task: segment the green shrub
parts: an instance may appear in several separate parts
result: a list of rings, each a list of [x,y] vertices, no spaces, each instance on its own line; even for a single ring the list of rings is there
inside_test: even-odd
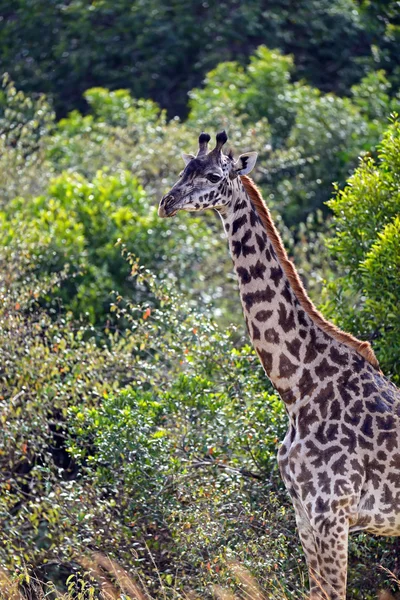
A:
[[[0,92],[0,208],[17,195],[28,195],[42,193],[54,171],[52,166],[46,155],[49,137],[54,125],[55,115],[46,97],[42,96],[34,99],[24,94],[21,90],[17,90],[14,84],[4,75]]]
[[[46,195],[30,198],[17,198],[8,203],[0,215],[0,228],[3,244],[17,247],[23,239],[32,242],[40,242],[47,247],[48,252],[36,256],[38,271],[56,272],[68,264],[75,276],[61,285],[61,295],[67,308],[71,308],[76,314],[87,313],[93,322],[102,321],[110,303],[110,292],[115,289],[124,294],[129,288],[129,270],[117,243],[119,239],[124,240],[127,250],[133,251],[145,265],[156,270],[162,278],[179,279],[183,286],[190,289],[197,277],[194,271],[204,255],[218,244],[211,239],[203,222],[199,218],[191,219],[190,234],[185,225],[187,219],[183,218],[171,237],[169,223],[158,219],[156,207],[151,205],[141,185],[131,173],[124,171],[117,172],[113,175],[99,171],[91,182],[78,174],[65,173],[51,181]]]
[[[335,216],[333,221],[334,235],[328,242],[328,246],[344,272],[343,276],[331,284],[326,309],[344,328],[372,341],[384,371],[398,380],[400,374],[399,367],[400,346],[399,341],[399,330],[400,316],[398,299],[400,294],[399,279],[400,256],[399,231],[400,195],[399,191],[400,155],[400,124],[396,116],[384,136],[378,150],[379,159],[365,158],[343,191],[338,191],[334,199],[329,202]]]
[[[293,67],[292,58],[261,45],[251,58],[248,67],[244,69],[237,63],[222,63],[207,75],[204,88],[191,91],[189,124],[203,122],[211,126],[216,123],[227,127],[231,115],[238,116],[246,123],[256,123],[257,138],[250,149],[261,151],[256,177],[263,189],[265,197],[269,204],[277,207],[288,225],[297,225],[317,209],[322,208],[331,195],[333,182],[343,184],[353,169],[360,154],[374,151],[385,126],[385,121],[390,112],[399,106],[399,97],[392,98],[393,93],[383,71],[369,74],[353,87],[351,98],[342,98],[332,94],[323,94],[319,90],[301,82],[292,82],[290,78]]]

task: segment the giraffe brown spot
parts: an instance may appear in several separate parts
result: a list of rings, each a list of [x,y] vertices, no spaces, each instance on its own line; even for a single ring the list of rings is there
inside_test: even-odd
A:
[[[396,421],[392,415],[388,415],[384,417],[382,416],[377,416],[376,419],[377,427],[381,430],[387,431],[394,430],[397,428],[397,423]]]
[[[352,459],[351,464],[352,470],[349,471],[349,477],[353,485],[354,492],[357,493],[361,487],[363,481],[364,473],[364,469],[356,459]]]
[[[318,468],[329,463],[333,456],[337,453],[342,451],[342,447],[337,445],[331,445],[330,447],[323,449],[316,445],[312,440],[308,440],[305,445],[308,449],[307,456],[313,459],[311,462],[312,465]]]
[[[334,488],[334,492],[337,496],[350,494],[352,490],[351,489],[346,479],[338,479],[335,481]]]
[[[303,329],[300,329],[299,332],[300,337],[304,340],[305,339],[307,335],[307,331]]]
[[[395,389],[393,385],[391,388],[386,390],[386,391],[381,392],[381,394],[383,398],[388,404],[388,405],[392,405],[394,403],[395,399],[395,393],[397,396],[397,389]]]
[[[265,302],[268,303],[273,299],[276,293],[268,286],[263,290],[258,290],[255,292],[250,292],[242,295],[242,299],[246,306],[247,310],[250,310],[253,305]]]
[[[318,353],[313,342],[311,341],[307,344],[305,356],[304,359],[305,364],[308,364],[316,359],[318,355]]]
[[[352,364],[352,369],[354,372],[359,373],[365,366],[365,359],[361,356],[357,354],[356,353],[353,357]]]
[[[387,460],[387,455],[383,450],[379,450],[377,453],[377,456],[378,460],[385,461]]]
[[[282,297],[285,299],[288,304],[293,304],[293,296],[291,291],[289,282],[287,280],[281,292]]]
[[[263,252],[266,247],[267,237],[265,233],[263,231],[261,235],[260,235],[257,233],[255,233],[255,236],[257,244],[259,248],[260,252]]]
[[[344,447],[348,449],[349,454],[353,454],[357,446],[357,437],[355,431],[351,428],[347,427],[343,422],[341,428],[342,433],[344,436],[340,441]]]
[[[251,277],[255,278],[264,279],[264,274],[266,270],[266,266],[260,261],[258,260],[256,264],[252,266],[250,266],[250,271]]]
[[[367,372],[365,372],[360,374],[360,377],[362,381],[371,380],[372,378],[371,373]]]
[[[342,373],[338,379],[338,390],[346,404],[350,401],[352,396],[359,395],[360,391],[359,384],[359,378],[354,376],[349,368]]]
[[[291,310],[288,312],[284,304],[280,302],[279,304],[278,317],[278,322],[286,334],[290,331],[295,328],[294,310]]]
[[[371,415],[367,414],[364,419],[364,421],[361,427],[361,432],[366,436],[370,438],[373,438],[372,418]]]
[[[259,223],[261,223],[261,221],[258,215],[254,209],[252,208],[251,212],[250,213],[250,223],[252,227],[254,227]]]
[[[370,495],[363,503],[363,509],[367,511],[372,511],[376,503],[376,499],[374,495]]]
[[[239,258],[241,254],[245,257],[251,254],[255,254],[256,252],[254,245],[247,245],[252,236],[252,231],[248,230],[243,236],[241,240],[239,241],[234,240],[232,243],[232,251],[236,258]]]
[[[343,453],[339,458],[332,463],[331,467],[332,471],[335,475],[339,474],[343,476],[347,475],[347,456]],[[342,442],[342,440],[339,441]]]
[[[393,513],[397,513],[400,509],[400,494],[394,494],[390,487],[385,483],[383,487],[383,491],[381,497],[381,503],[387,506],[388,508],[382,510],[383,513],[388,514]],[[395,523],[394,519],[389,518],[389,524],[394,525]]]
[[[264,335],[265,340],[269,343],[275,344],[279,344],[279,337],[278,333],[275,329],[271,328],[265,330]]]
[[[318,473],[318,486],[321,491],[322,492],[327,494],[330,492],[331,488],[332,479],[329,474],[325,471]]]
[[[261,338],[261,336],[259,328],[253,323],[252,322],[253,336],[253,340],[260,340]]]
[[[322,388],[313,401],[319,405],[322,418],[326,419],[328,408],[328,402],[334,398],[334,391],[333,384],[330,380],[325,387],[326,388]]]
[[[400,478],[398,470],[397,472],[390,472],[387,476],[387,480],[396,488],[400,488]]]
[[[369,382],[362,385],[362,389],[364,397],[367,398],[373,394],[374,393],[378,392],[376,386],[372,383]]]
[[[293,390],[289,389],[284,390],[278,386],[276,388],[281,398],[286,405],[290,405],[294,403],[297,399],[296,395],[293,392]]]
[[[338,424],[333,424],[322,422],[317,429],[315,435],[315,439],[321,443],[322,445],[326,445],[330,442],[335,441],[338,435]]]
[[[363,405],[362,401],[358,400],[349,406],[346,407],[346,412],[344,416],[344,421],[350,425],[358,425],[361,419],[361,415],[363,414]]]
[[[335,347],[336,346],[332,346],[330,349],[330,357],[332,361],[338,364],[343,366],[347,365],[349,360],[349,356],[347,352],[343,354],[340,353]]]
[[[236,234],[239,229],[244,226],[247,222],[247,215],[245,214],[233,221],[232,226],[232,235]]]
[[[364,460],[364,465],[366,480],[371,482],[375,489],[378,489],[381,481],[381,476],[385,469],[385,466],[378,462],[375,458],[371,458],[369,455],[365,455]]]
[[[368,400],[365,402],[365,406],[370,413],[377,413],[384,414],[385,412],[389,412],[391,411],[391,407],[379,396],[375,396],[372,400]]]
[[[272,316],[273,312],[272,310],[261,310],[256,313],[255,318],[256,319],[261,322],[266,322]]]
[[[245,267],[237,267],[236,270],[238,276],[239,276],[242,283],[242,284],[246,284],[250,283],[251,279],[251,277],[248,271]]]
[[[299,412],[298,421],[298,426],[300,437],[304,439],[309,435],[312,425],[318,421],[317,413],[310,403],[308,403],[300,408]]]
[[[325,502],[320,496],[316,498],[315,508],[315,512],[319,514],[324,513],[329,511],[329,500],[325,500]]]
[[[296,479],[300,487],[300,491],[302,500],[306,499],[308,495],[315,496],[316,490],[312,480],[313,479],[311,471],[310,471],[303,462],[300,467],[300,472]]]
[[[279,377],[282,378],[289,378],[298,370],[299,366],[292,363],[288,357],[284,354],[283,353],[280,355],[279,364]]]
[[[391,458],[390,467],[392,467],[400,473],[400,454],[396,453]]]
[[[269,373],[272,369],[273,361],[273,355],[263,349],[259,350],[258,349],[258,353],[265,370]]]
[[[319,354],[324,353],[327,347],[327,344],[322,342],[318,340],[316,332],[314,328],[309,328],[310,340],[307,346],[304,361],[305,363],[309,363],[316,359]]]
[[[299,322],[299,324],[306,328],[308,327],[308,323],[305,317],[305,313],[303,310],[299,310],[297,314]]]
[[[330,420],[340,420],[342,417],[343,412],[342,408],[337,400],[335,400],[331,403],[330,408],[330,417],[329,415]]]
[[[300,340],[296,339],[295,338],[292,342],[288,342],[288,341],[285,342],[288,350],[296,359],[300,361],[300,352],[301,344]]]
[[[300,393],[303,398],[306,395],[311,395],[317,386],[318,384],[314,382],[312,377],[310,373],[307,369],[303,369],[303,372],[300,379],[298,384]]]
[[[341,379],[340,377],[337,384],[337,388],[340,395],[345,405],[346,405],[351,402],[352,396],[350,392],[350,391],[347,387],[347,382],[343,383],[341,383]]]
[[[391,452],[398,448],[398,436],[396,431],[383,431],[378,434],[377,440],[377,444],[381,447],[386,446],[387,451]]]
[[[322,380],[323,380],[327,377],[331,377],[337,373],[338,373],[339,369],[333,365],[329,364],[325,357],[321,361],[317,367],[316,365],[315,371],[316,375]]]
[[[278,287],[280,281],[283,275],[283,271],[279,265],[276,267],[271,267],[270,277],[273,281],[275,285],[275,287]]]
[[[373,450],[374,448],[373,444],[369,441],[364,438],[360,433],[357,437],[358,443],[361,449],[366,450]]]
[[[244,200],[240,200],[240,199],[235,203],[234,210],[235,212],[240,210],[246,207],[247,206],[247,202],[244,198]]]

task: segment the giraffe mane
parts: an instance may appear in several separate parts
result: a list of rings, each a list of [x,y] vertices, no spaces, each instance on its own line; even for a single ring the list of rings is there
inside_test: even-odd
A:
[[[283,270],[301,306],[317,326],[323,331],[333,338],[353,349],[366,359],[373,366],[379,370],[379,363],[369,342],[362,341],[350,334],[343,331],[332,323],[325,319],[315,306],[309,297],[294,265],[288,257],[279,233],[276,228],[271,216],[270,212],[263,199],[260,191],[255,184],[249,177],[242,175],[241,180],[247,193],[257,212],[266,230],[268,237],[279,260]]]

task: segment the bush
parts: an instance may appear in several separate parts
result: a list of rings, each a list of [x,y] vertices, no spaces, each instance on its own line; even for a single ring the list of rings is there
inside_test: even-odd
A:
[[[64,174],[50,182],[47,194],[32,198],[17,198],[9,203],[0,214],[0,229],[4,244],[16,248],[24,239],[30,242],[39,242],[47,247],[48,252],[36,256],[38,271],[57,272],[68,264],[75,277],[67,280],[60,289],[66,308],[72,309],[76,315],[86,313],[93,322],[104,322],[104,316],[108,311],[111,290],[117,290],[123,294],[130,288],[128,268],[117,243],[120,238],[124,240],[128,251],[132,249],[145,265],[156,270],[161,278],[179,279],[181,286],[189,290],[197,278],[196,269],[204,255],[216,246],[210,238],[204,223],[199,218],[191,219],[190,234],[186,228],[184,218],[171,237],[168,222],[158,219],[156,207],[151,205],[143,189],[136,178],[130,172],[120,171],[113,175],[99,171],[91,182],[78,174]]]
[[[399,104],[399,97],[392,98],[393,92],[384,72],[370,73],[354,87],[350,98],[341,98],[332,94],[323,94],[317,89],[300,82],[293,83],[290,78],[293,67],[292,58],[260,46],[251,58],[249,65],[245,70],[236,63],[222,63],[207,75],[204,88],[191,91],[189,123],[202,122],[227,124],[227,116],[240,114],[245,123],[257,123],[256,127],[265,133],[261,136],[262,146],[255,141],[251,149],[262,150],[256,176],[264,191],[264,196],[270,205],[279,207],[279,211],[288,225],[297,225],[317,209],[322,209],[332,193],[332,181],[342,185],[355,166],[359,153],[374,152],[385,125],[385,119]]]
[[[108,333],[100,343],[93,329],[66,316],[49,317],[37,304],[41,293],[58,282],[38,280],[29,262],[32,249],[28,247],[18,255],[3,255],[7,265],[1,285],[3,303],[0,309],[1,360],[7,368],[2,375],[0,394],[3,428],[0,444],[0,464],[5,476],[0,490],[0,510],[3,520],[0,562],[2,568],[55,582],[63,590],[67,576],[78,571],[86,553],[100,550],[140,576],[154,596],[162,592],[172,596],[191,588],[201,597],[208,597],[210,583],[232,584],[226,562],[235,557],[248,566],[264,587],[281,595],[300,594],[304,564],[295,528],[293,512],[276,469],[276,451],[286,425],[285,409],[271,389],[254,352],[245,346],[237,349],[229,332],[222,333],[212,320],[192,309],[183,298],[131,263],[138,274],[135,284],[149,293],[145,303],[137,306],[116,297],[113,316],[131,324],[123,332]],[[353,548],[351,581],[366,599],[377,574],[368,556],[373,547],[374,560],[395,568],[387,539],[381,546],[372,539]],[[19,281],[19,272],[25,272],[25,282]]]
[[[378,150],[378,161],[368,157],[363,160],[343,191],[339,191],[329,204],[335,215],[333,222],[334,234],[327,244],[345,274],[329,287],[330,297],[325,307],[342,327],[372,341],[384,372],[398,381],[400,376],[399,367],[400,346],[399,341],[399,330],[400,316],[398,299],[400,294],[398,273],[400,264],[399,228],[400,198],[399,187],[400,157],[400,125],[396,116],[384,135]]]

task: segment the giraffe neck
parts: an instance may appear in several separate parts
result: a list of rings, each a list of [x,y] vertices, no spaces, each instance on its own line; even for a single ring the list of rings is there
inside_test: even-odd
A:
[[[292,404],[311,393],[317,386],[307,366],[322,360],[321,354],[328,351],[334,341],[317,326],[301,306],[276,254],[272,243],[239,177],[233,183],[233,199],[226,210],[220,212],[228,238],[230,251],[238,279],[241,300],[246,323],[252,343],[260,359],[266,373],[286,404]]]

